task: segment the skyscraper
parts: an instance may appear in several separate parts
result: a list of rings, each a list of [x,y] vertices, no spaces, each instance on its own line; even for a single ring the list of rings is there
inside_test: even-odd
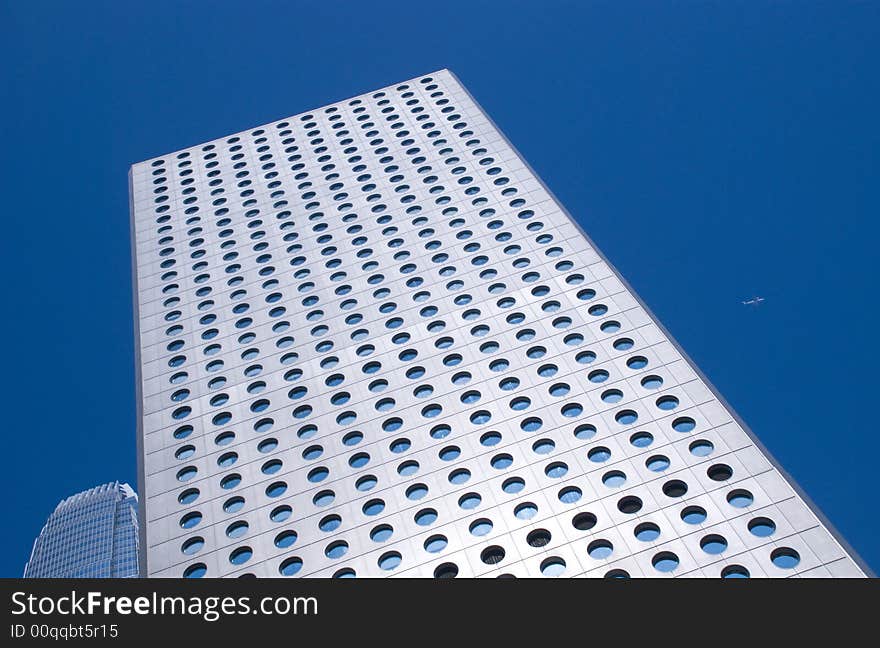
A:
[[[150,576],[477,576],[706,577],[861,576],[865,570],[559,204],[450,72],[442,71],[137,164],[130,172],[140,403],[140,483],[146,568]]]
[[[84,491],[62,500],[51,515],[34,543],[30,559],[25,568],[24,578],[118,578],[139,577],[138,529],[137,496],[128,484],[113,482]]]

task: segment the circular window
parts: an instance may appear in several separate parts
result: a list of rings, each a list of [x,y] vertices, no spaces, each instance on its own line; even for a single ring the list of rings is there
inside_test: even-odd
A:
[[[454,578],[459,574],[459,568],[453,563],[443,563],[434,569],[434,578],[440,579],[449,578]]]
[[[676,396],[666,395],[668,396],[663,396],[657,399],[656,404],[657,407],[662,410],[667,411],[674,409],[679,405],[679,400]]]
[[[567,405],[562,405],[562,415],[567,417],[572,418],[576,416],[580,416],[584,410],[583,406],[579,403],[570,403]]]
[[[442,535],[434,535],[425,540],[424,545],[425,550],[431,553],[436,553],[442,551],[448,545],[448,541],[446,537]]]
[[[701,524],[703,522],[707,519],[707,513],[701,506],[687,506],[681,513],[681,518],[685,523],[693,525]]]
[[[688,487],[686,483],[680,480],[670,480],[663,485],[663,493],[670,497],[680,497],[687,493]]]
[[[566,563],[561,557],[553,556],[542,561],[540,565],[541,574],[547,577],[558,577],[565,571]]]
[[[570,486],[559,490],[558,497],[560,501],[566,504],[571,504],[580,500],[582,496],[582,492],[581,489],[575,486]]]
[[[335,495],[334,491],[330,490],[324,490],[317,493],[313,497],[313,502],[316,506],[321,507],[326,506],[332,503],[335,499]]]
[[[727,541],[722,535],[712,534],[702,538],[700,542],[701,549],[708,554],[715,555],[723,553],[728,545]]]
[[[203,548],[205,543],[204,539],[198,535],[185,541],[182,545],[181,550],[183,554],[190,555],[195,554]]]
[[[515,389],[519,386],[520,382],[517,378],[513,377],[509,377],[500,381],[499,385],[502,390],[507,390],[507,391]]]
[[[699,439],[689,444],[689,450],[694,456],[701,457],[708,456],[714,450],[714,446],[710,441],[703,439]]]
[[[782,547],[774,550],[771,554],[771,560],[774,565],[783,569],[791,569],[797,566],[800,562],[800,555],[796,550],[786,547]]]
[[[766,517],[758,517],[749,521],[748,526],[749,531],[754,535],[758,537],[769,537],[776,531],[776,525],[772,520]]]
[[[334,514],[323,517],[319,522],[318,526],[321,531],[326,532],[331,532],[338,529],[342,522],[341,516]]]
[[[381,569],[388,571],[393,570],[401,564],[402,558],[401,554],[395,551],[387,552],[381,555],[378,561],[378,564]]]
[[[721,578],[725,579],[746,578],[750,578],[750,572],[744,566],[738,565],[730,565],[721,570]]]
[[[669,467],[670,463],[669,459],[663,455],[655,455],[648,458],[645,463],[646,467],[653,472],[660,472],[665,470]]]
[[[289,530],[280,533],[275,537],[274,542],[275,546],[279,548],[286,548],[292,546],[296,541],[298,537],[297,533],[295,531]]]
[[[240,565],[246,563],[252,557],[253,553],[252,548],[245,546],[237,548],[230,553],[229,562],[235,565]]]
[[[601,393],[600,397],[602,401],[606,403],[613,404],[619,402],[623,399],[623,392],[618,389],[609,389]]]
[[[526,540],[529,545],[536,548],[544,547],[551,542],[551,533],[545,529],[537,529],[530,532],[527,536]]]
[[[303,561],[297,557],[292,557],[284,560],[279,567],[279,573],[283,576],[291,576],[299,572],[303,565]]]
[[[591,363],[596,360],[597,357],[595,353],[591,351],[582,351],[577,354],[575,358],[578,363],[583,364],[587,364]],[[554,370],[552,375],[556,373],[554,366]]]
[[[504,558],[506,554],[505,550],[501,547],[496,545],[492,545],[483,550],[480,555],[481,561],[486,564],[493,565],[500,563]]]
[[[469,526],[469,530],[472,535],[479,536],[484,536],[491,532],[493,525],[490,519],[481,518],[472,522]]]
[[[678,556],[671,552],[661,552],[652,557],[652,564],[654,568],[661,572],[670,572],[677,568],[680,562]]]
[[[628,410],[621,410],[615,414],[615,419],[619,424],[624,425],[629,425],[635,423],[638,419],[638,414],[633,410],[626,409]]]
[[[356,489],[363,492],[371,490],[377,483],[378,481],[376,477],[372,475],[366,475],[356,480],[355,485]]]
[[[199,488],[188,488],[177,496],[177,501],[184,505],[191,504],[196,501],[199,497]]]
[[[518,477],[512,477],[502,482],[502,489],[505,493],[510,494],[514,494],[519,492],[525,487],[525,482],[522,478]]]
[[[461,508],[467,510],[475,508],[480,504],[482,499],[480,495],[476,493],[467,493],[459,498],[458,503]]]
[[[530,406],[531,402],[530,398],[524,397],[519,397],[511,400],[509,404],[510,409],[516,411],[520,411],[526,409]]]
[[[430,492],[428,488],[425,484],[419,483],[411,486],[407,488],[405,493],[407,498],[411,500],[417,500],[422,498]]]
[[[302,457],[305,459],[310,461],[319,458],[323,454],[323,450],[322,446],[318,445],[314,445],[307,448],[302,452]]]
[[[605,473],[602,477],[602,481],[604,485],[610,488],[617,488],[623,485],[626,481],[626,475],[621,471],[616,470]]]
[[[284,493],[287,489],[287,484],[284,482],[274,482],[267,487],[265,491],[267,496],[272,498],[277,497]]]
[[[376,542],[383,542],[389,539],[393,534],[393,527],[386,524],[385,524],[374,527],[370,532],[370,539]]]
[[[678,432],[685,433],[692,431],[696,426],[694,419],[687,417],[680,417],[673,420],[672,425],[673,429]]]
[[[663,383],[663,379],[659,376],[655,375],[649,375],[641,379],[641,384],[643,388],[648,389],[657,389],[661,387]]]
[[[608,460],[611,456],[611,452],[608,448],[601,446],[590,449],[587,455],[589,460],[598,463],[604,462]]]
[[[430,509],[422,509],[415,514],[414,519],[417,524],[421,526],[428,526],[437,520],[438,514],[436,510],[428,508]]]
[[[398,467],[398,473],[403,476],[409,476],[415,474],[419,469],[419,463],[413,460],[409,460],[401,463]]]
[[[189,566],[184,570],[183,577],[186,578],[200,578],[204,576],[207,571],[207,566],[203,563],[196,563]]]
[[[310,471],[307,476],[308,481],[313,483],[317,483],[323,481],[329,474],[329,469],[323,467],[318,467]],[[280,462],[278,462],[278,467],[280,467]]]
[[[249,526],[247,522],[243,521],[236,521],[229,525],[226,530],[226,535],[231,538],[237,538],[241,537],[247,533]]]
[[[261,471],[265,474],[273,474],[279,471],[283,465],[280,460],[275,459],[265,462],[261,467]],[[310,481],[315,481],[317,480],[312,480],[310,477]]]
[[[525,502],[516,506],[514,510],[514,515],[519,519],[526,520],[530,519],[536,515],[538,511],[538,507],[534,504],[530,502]]]
[[[451,472],[448,477],[449,482],[458,485],[466,483],[470,478],[471,474],[469,470],[465,469],[458,469]]]
[[[188,466],[178,471],[176,477],[179,481],[184,482],[189,480],[196,476],[198,470],[193,466]]]
[[[380,499],[374,499],[370,500],[363,505],[362,509],[365,514],[369,516],[377,515],[383,511],[385,507],[384,501]]]
[[[728,503],[737,508],[744,508],[749,506],[754,500],[753,495],[748,490],[742,489],[736,489],[727,494],[727,499]]]
[[[642,431],[633,434],[630,438],[630,442],[634,447],[641,448],[647,447],[652,444],[654,439],[653,435],[648,432]]]
[[[627,571],[620,569],[614,569],[606,573],[604,577],[606,579],[629,579],[630,575]]]
[[[646,542],[650,542],[657,539],[660,535],[660,530],[659,526],[650,522],[637,525],[634,531],[634,535],[639,541]]]
[[[290,506],[286,505],[282,505],[272,510],[270,514],[270,519],[275,523],[282,522],[289,518],[292,514],[292,510]]]
[[[432,418],[438,416],[442,411],[442,407],[437,404],[432,404],[422,409],[421,413],[423,417],[428,418]]]
[[[589,530],[595,526],[597,522],[597,518],[594,514],[587,512],[583,512],[575,515],[572,519],[572,525],[577,529],[583,531]]]
[[[599,539],[590,543],[587,548],[587,553],[592,559],[603,560],[611,556],[613,552],[613,546],[610,541],[603,539]]]
[[[733,474],[733,471],[731,467],[725,464],[717,464],[710,466],[707,470],[708,477],[714,481],[725,481],[731,478]]]
[[[325,549],[325,554],[328,558],[335,559],[342,557],[348,550],[349,544],[344,541],[336,541],[329,544]]]
[[[648,365],[648,359],[643,356],[637,355],[629,358],[626,363],[629,368],[634,370],[638,370],[643,368]],[[617,340],[614,347],[620,350],[620,347],[617,345],[623,341],[622,340]],[[628,348],[632,348],[630,344]]]
[[[641,510],[643,505],[642,500],[638,497],[630,495],[622,498],[618,501],[618,508],[622,513],[629,514],[634,514]]]
[[[556,397],[560,397],[565,395],[570,392],[570,386],[565,383],[556,383],[549,388],[549,392],[552,396]]]

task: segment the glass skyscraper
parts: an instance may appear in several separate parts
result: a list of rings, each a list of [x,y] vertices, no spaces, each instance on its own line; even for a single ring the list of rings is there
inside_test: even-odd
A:
[[[442,71],[136,164],[130,173],[137,331],[142,547],[149,576],[487,577],[712,577],[863,576],[866,569],[768,454],[450,72]]]
[[[119,578],[138,577],[139,569],[137,496],[128,484],[113,482],[87,490],[62,500],[50,516],[35,542],[23,575],[27,578]]]

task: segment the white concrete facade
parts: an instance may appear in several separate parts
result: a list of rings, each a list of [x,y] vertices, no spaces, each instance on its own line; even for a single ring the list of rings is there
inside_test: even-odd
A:
[[[130,172],[138,358],[141,543],[149,576],[406,576],[832,577],[866,575],[863,567],[779,469],[449,71],[441,71],[134,165]]]

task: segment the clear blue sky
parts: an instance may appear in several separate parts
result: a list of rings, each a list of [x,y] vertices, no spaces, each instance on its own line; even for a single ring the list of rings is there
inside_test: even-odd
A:
[[[441,68],[452,69],[757,434],[869,563],[880,569],[877,463],[880,439],[871,411],[877,401],[877,243],[880,238],[880,4],[838,2],[432,2],[89,2],[1,1],[0,6],[3,317],[2,426],[4,515],[0,576],[20,576],[34,537],[59,498],[113,478],[135,483],[135,417],[127,175],[129,164]],[[756,294],[767,298],[762,308],[750,309],[739,302]]]

